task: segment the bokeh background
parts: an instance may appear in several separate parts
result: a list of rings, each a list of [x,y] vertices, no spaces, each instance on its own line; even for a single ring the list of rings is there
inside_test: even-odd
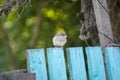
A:
[[[13,8],[10,13],[6,21],[4,23],[2,20],[5,18],[2,16],[0,17],[1,21],[0,26],[1,27],[0,36],[0,72],[12,70],[13,69],[26,68],[26,51],[27,49],[42,48],[46,48],[53,47],[52,40],[53,36],[59,32],[64,31],[65,31],[68,36],[68,41],[65,47],[83,46],[84,45],[85,47],[85,42],[80,40],[79,37],[80,20],[79,22],[80,16],[79,19],[76,15],[77,12],[80,12],[80,1],[78,1],[75,3],[71,2],[73,1],[65,0],[32,0],[30,4],[28,1],[27,5],[19,6],[19,8]],[[1,0],[0,4],[2,5],[6,2],[5,0]],[[81,20],[83,20],[83,16],[81,16]]]
[[[68,36],[67,40],[68,40],[67,44],[64,47],[64,48],[69,47],[75,47],[82,46],[84,47],[89,45],[90,46],[94,45],[91,43],[97,40],[94,39],[97,37],[93,36],[92,37],[92,39],[90,39],[86,42],[89,43],[87,45],[85,41],[80,40],[79,37],[80,33],[80,29],[82,25],[81,22],[82,22],[86,19],[84,19],[84,15],[81,11],[81,2],[82,0],[15,0],[19,2],[19,4],[13,7],[7,18],[5,18],[4,14],[0,16],[0,72],[9,71],[15,69],[27,68],[26,67],[26,50],[28,49],[43,48],[45,49],[50,47],[54,47],[52,43],[52,39],[57,32],[65,31]],[[109,15],[110,15],[112,26],[114,33],[114,35],[118,43],[120,43],[120,1],[118,0],[107,0],[110,13]],[[88,2],[93,0],[84,0],[88,4],[87,9],[88,11],[92,5],[92,4]],[[0,0],[0,6],[4,5],[8,0]],[[95,27],[95,30],[91,28],[91,33],[94,33],[91,35],[94,35],[95,32],[97,32]],[[98,40],[96,46],[97,45],[99,45],[99,41]],[[98,35],[97,38],[98,39]]]

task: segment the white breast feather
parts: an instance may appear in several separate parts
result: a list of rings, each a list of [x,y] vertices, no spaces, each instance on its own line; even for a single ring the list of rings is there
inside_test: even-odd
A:
[[[65,44],[67,40],[66,41],[66,37],[60,36],[55,36],[53,39],[53,45],[57,47],[63,47]]]

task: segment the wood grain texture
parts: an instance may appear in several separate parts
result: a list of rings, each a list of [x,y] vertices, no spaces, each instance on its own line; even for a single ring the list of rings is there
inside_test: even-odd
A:
[[[66,71],[65,62],[63,48],[48,48],[47,51],[48,64],[49,72],[50,80],[67,80]]]
[[[31,73],[17,73],[15,74],[11,74],[9,75],[9,79],[7,80],[37,80],[35,78],[35,74]]]
[[[105,57],[107,69],[108,75],[108,79],[111,80],[120,80],[120,48],[118,47],[109,47],[105,48]]]
[[[0,76],[0,80],[35,80],[35,74],[33,73],[23,73],[19,72],[21,73],[17,72],[16,73],[10,72],[6,73],[8,72],[4,73],[1,73]]]
[[[99,40],[100,38],[99,42],[100,40],[100,44],[102,47],[105,46],[105,45],[111,43],[109,42],[113,43],[114,40],[113,35],[112,28],[110,20],[109,11],[107,3],[107,0],[92,0],[93,8],[94,8],[94,12],[96,20],[97,27],[99,35]]]
[[[87,80],[85,66],[84,58],[83,54],[83,50],[82,47],[77,47],[73,48],[67,48],[67,52],[68,66],[70,74],[70,80]]]
[[[0,74],[0,80],[6,80],[10,77],[9,76],[4,74]]]
[[[105,71],[104,67],[103,58],[102,54],[101,49],[100,47],[87,47],[86,50],[88,64],[88,68],[89,72],[90,80],[106,80]]]
[[[47,80],[47,76],[46,65],[44,53],[44,49],[29,49],[31,50],[27,50],[27,68],[28,72],[33,73],[37,74],[36,75],[36,80]]]

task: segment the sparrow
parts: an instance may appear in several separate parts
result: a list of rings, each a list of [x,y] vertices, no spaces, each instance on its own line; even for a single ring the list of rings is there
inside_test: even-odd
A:
[[[57,34],[53,37],[53,45],[56,47],[62,47],[66,44],[67,40],[67,36],[65,32],[61,32]]]

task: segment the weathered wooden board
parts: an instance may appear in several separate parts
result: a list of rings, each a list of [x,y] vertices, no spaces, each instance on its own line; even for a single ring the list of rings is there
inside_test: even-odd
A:
[[[9,75],[9,79],[7,80],[37,80],[35,78],[35,74],[31,73],[14,73],[16,74],[11,74]]]
[[[68,66],[70,74],[70,80],[87,80],[86,72],[84,58],[83,54],[83,50],[82,47],[75,47],[73,48],[67,48],[67,54],[68,62]]]
[[[104,66],[103,58],[102,54],[101,47],[87,47],[86,50],[88,64],[88,68],[89,72],[90,80],[106,80],[106,78]]]
[[[105,48],[105,57],[107,69],[108,75],[108,79],[111,80],[120,80],[120,48],[118,47],[107,47],[109,48]]]
[[[21,69],[23,70],[15,70],[7,72],[0,73],[0,80],[35,80],[35,74],[33,73],[29,73],[23,72],[26,70]]]
[[[49,72],[50,80],[67,80],[66,72],[65,61],[64,56],[64,52],[62,48],[48,48],[47,51],[48,65]]]
[[[47,76],[46,64],[45,59],[44,53],[44,49],[29,49],[31,50],[27,50],[27,69],[29,73],[35,73],[36,75],[36,80],[47,80],[48,79]]]
[[[85,61],[83,53],[83,51],[82,47],[71,47],[66,49],[67,51],[67,55],[68,67],[70,76],[70,80],[87,80],[86,69],[87,67],[88,69],[88,73],[90,80],[106,80],[107,77],[106,77],[103,58],[102,51],[100,46],[96,46],[92,47],[87,47],[85,48],[87,57],[87,65],[89,66],[85,66]],[[49,80],[47,79],[54,80],[65,80],[69,79],[66,74],[66,65],[65,61],[64,52],[63,48],[47,48],[47,62],[48,66],[49,78],[48,77],[46,67],[44,52],[45,54],[44,49],[35,49],[27,50],[27,58],[28,62],[27,67],[28,72],[37,74],[36,75],[36,80]],[[109,48],[105,48],[104,54],[105,54],[106,67],[108,74],[108,79],[111,80],[119,80],[120,78],[120,48],[116,47],[107,47]],[[0,80],[2,77],[3,79],[4,80],[5,76],[1,76],[3,77],[0,76]],[[6,76],[6,77],[10,77],[8,76]]]

